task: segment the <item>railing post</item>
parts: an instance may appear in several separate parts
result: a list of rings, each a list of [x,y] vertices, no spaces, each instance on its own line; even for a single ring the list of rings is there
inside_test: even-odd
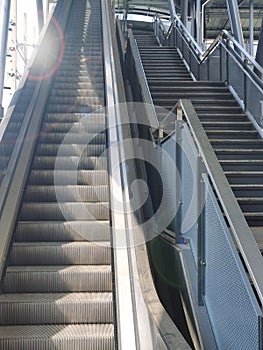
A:
[[[206,264],[205,253],[205,214],[206,210],[205,205],[206,205],[205,201],[206,185],[203,176],[205,172],[205,167],[201,157],[199,155],[197,158],[197,195],[198,193],[197,199],[198,213],[200,213],[198,219],[198,305],[200,306],[204,305],[203,297],[205,293],[205,268]]]
[[[220,61],[219,65],[220,71],[220,81],[223,81],[223,54],[222,45],[220,44],[219,46],[220,50],[219,48],[220,52]]]
[[[226,50],[226,81],[229,86],[229,54],[228,50]],[[227,38],[226,43],[227,48],[228,48],[229,44],[229,38],[228,40]]]
[[[182,184],[182,175],[183,171],[182,166],[182,132],[183,124],[182,119],[177,120],[175,126],[175,137],[176,143],[175,156],[176,166],[178,173],[179,177],[176,177],[176,201],[178,205],[178,209],[176,215],[175,228],[175,232],[177,232],[179,236],[182,235],[181,234],[182,228],[181,230],[182,222],[182,206],[184,198],[183,199],[182,187],[181,182]],[[180,241],[180,236],[178,241],[179,242]]]
[[[247,77],[246,72],[248,63],[248,59],[246,57],[244,60],[244,66],[245,72],[243,73],[244,79],[244,109],[246,112],[247,108],[247,98],[248,94],[247,83]]]

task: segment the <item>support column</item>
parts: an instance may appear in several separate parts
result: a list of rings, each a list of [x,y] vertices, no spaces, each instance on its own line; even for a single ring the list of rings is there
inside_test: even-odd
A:
[[[249,19],[250,17],[249,23],[249,27],[250,45],[250,49],[249,51],[252,56],[254,55],[254,50],[253,46],[254,40],[254,0],[250,0],[250,8]]]
[[[259,38],[258,46],[256,56],[256,60],[262,68],[263,66],[263,20],[262,20],[260,33]],[[263,76],[258,72],[257,73],[263,80]]]
[[[201,48],[202,42],[202,31],[201,14],[201,0],[196,0],[196,38],[197,42]]]
[[[225,0],[227,1],[227,5],[228,11],[231,27],[234,37],[239,43],[243,48],[244,46],[244,42],[242,28],[240,17],[238,4],[237,0]]]
[[[188,11],[188,0],[185,0],[181,1],[181,19],[183,23],[186,27],[187,23]]]
[[[195,34],[195,2],[194,0],[190,0],[190,9],[191,25],[191,34],[194,38]]]
[[[43,1],[41,0],[36,0],[37,8],[38,21],[39,33],[39,35],[44,25],[44,18],[43,5]]]
[[[0,0],[0,119],[2,119],[4,113],[2,105],[3,95],[4,80],[5,72],[5,68],[6,56],[7,48],[8,30],[9,26],[10,10],[11,0]]]
[[[44,0],[44,6],[43,4],[44,8],[44,15],[45,21],[46,23],[49,13],[49,0]]]

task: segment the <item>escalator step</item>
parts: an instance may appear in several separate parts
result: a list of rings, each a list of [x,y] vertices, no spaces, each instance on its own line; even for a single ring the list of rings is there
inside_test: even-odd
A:
[[[14,243],[11,250],[9,261],[10,266],[14,265],[18,265],[22,266],[25,265],[29,266],[34,265],[71,265],[106,265],[111,263],[111,253],[108,242],[98,242],[94,243],[86,242],[42,242],[44,243],[36,242],[32,243],[26,242],[27,243],[20,242],[18,243]]]
[[[57,325],[23,326],[12,326],[0,327],[0,348],[7,350],[16,350],[14,349],[25,350],[33,349],[42,350],[74,350],[72,349],[85,350],[87,349],[92,350],[114,350],[114,326],[111,324],[96,324],[92,325]]]
[[[29,220],[58,221],[68,220],[72,221],[77,220],[109,220],[109,202],[89,203],[91,202],[81,203],[76,202],[58,203],[49,202],[42,203],[38,202],[36,203],[32,203],[24,202],[22,205],[19,219],[29,221]]]
[[[100,186],[55,186],[57,187],[50,186],[27,186],[26,190],[24,194],[24,202],[55,202],[58,200],[61,202],[107,202],[109,198],[108,187],[109,186],[104,185]]]
[[[96,323],[113,323],[112,293],[33,293],[21,294],[4,294],[0,295],[0,325],[24,325],[28,324],[32,325],[51,324],[65,324]]]
[[[87,170],[107,170],[107,158],[104,156],[100,157],[96,157],[82,158],[74,156],[67,157],[59,156],[58,157],[52,156],[36,156],[33,161],[32,169],[36,169],[40,170],[41,169],[46,170],[50,169],[54,170],[55,168],[58,170],[72,170],[76,169]]]
[[[57,156],[59,153],[59,156],[66,156],[73,157],[71,156],[93,157],[100,157],[106,149],[106,146],[103,144],[97,144],[89,145],[85,147],[85,145],[71,144],[63,144],[61,145],[48,143],[50,144],[42,144],[44,143],[37,145],[36,154],[38,156]]]
[[[54,143],[61,144],[63,141],[63,144],[77,144],[82,145],[93,144],[97,144],[106,145],[106,135],[100,132],[105,130],[104,126],[90,125],[88,131],[83,130],[82,132],[78,130],[78,126],[71,126],[61,123],[60,125],[54,126],[56,125],[50,126],[50,132],[48,129],[48,125],[41,133],[38,138],[40,143],[51,144],[56,144]]]
[[[94,221],[88,221],[41,221],[19,221],[16,228],[15,235],[15,240],[18,242],[30,242],[34,242],[69,241],[90,241],[95,242],[110,241],[110,228],[109,221],[98,220]]]
[[[72,292],[112,292],[112,286],[111,265],[78,265],[74,266],[62,265],[63,266],[57,265],[55,266],[10,266],[7,268],[6,275],[3,285],[3,293],[49,293]]]
[[[95,185],[93,186],[100,185],[104,185],[108,184],[108,174],[106,170],[78,170],[77,172],[74,170],[71,171],[69,170],[66,172],[62,170],[56,170],[56,185]],[[54,185],[54,170],[31,170],[29,177],[28,183],[32,185]]]
[[[46,114],[45,119],[46,122],[59,123],[63,122],[64,123],[73,123],[78,122],[83,119],[89,121],[87,122],[91,123],[105,124],[105,114],[97,114],[93,113],[92,115],[87,114],[67,113],[69,114],[64,113],[62,114],[54,114],[48,113],[50,114]]]

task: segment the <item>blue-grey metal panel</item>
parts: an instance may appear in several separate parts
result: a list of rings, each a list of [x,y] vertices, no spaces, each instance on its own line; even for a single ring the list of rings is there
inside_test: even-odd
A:
[[[219,349],[252,350],[259,350],[259,332],[258,319],[262,314],[238,254],[223,216],[218,205],[214,194],[210,185],[207,180],[206,222],[205,241],[206,260],[205,279],[205,294],[204,298]]]

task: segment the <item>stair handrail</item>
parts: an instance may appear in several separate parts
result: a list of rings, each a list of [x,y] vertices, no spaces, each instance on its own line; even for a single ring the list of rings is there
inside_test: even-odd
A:
[[[147,118],[152,131],[152,135],[159,127],[159,123],[154,104],[149,87],[148,83],[143,66],[138,46],[131,29],[128,29],[128,37],[133,58],[134,58],[135,63],[135,67],[137,74],[142,93],[143,101],[148,107],[147,110]]]
[[[206,133],[205,132],[191,101],[187,99],[180,99],[175,105],[173,109],[176,113],[175,114],[169,113],[162,123],[159,135],[163,135],[167,124],[171,118],[178,120],[182,120],[186,121],[188,125],[206,169],[207,173],[220,202],[225,215],[228,221],[235,240],[242,256],[244,262],[255,288],[261,308],[263,307],[263,260],[259,248],[247,222],[228,181],[219,162]],[[172,133],[165,136],[166,140],[174,134]]]
[[[162,19],[160,15],[156,14],[156,19],[160,24],[162,30],[163,28],[165,38],[168,39],[171,34],[173,27],[177,27],[181,32],[185,39],[187,39],[189,45],[192,49],[200,63],[204,62],[215,49],[220,42],[224,39],[230,44],[231,43],[237,50],[231,49],[235,52],[235,56],[239,52],[239,57],[242,62],[249,62],[253,67],[255,69],[263,76],[263,69],[251,54],[250,55],[226,29],[222,30],[206,50],[202,50],[197,42],[194,38],[189,32],[185,25],[182,22],[180,18],[177,14],[174,14],[171,19],[171,23],[169,28],[166,32],[163,24]],[[228,45],[230,49],[231,45]],[[252,71],[254,69],[249,69]]]

